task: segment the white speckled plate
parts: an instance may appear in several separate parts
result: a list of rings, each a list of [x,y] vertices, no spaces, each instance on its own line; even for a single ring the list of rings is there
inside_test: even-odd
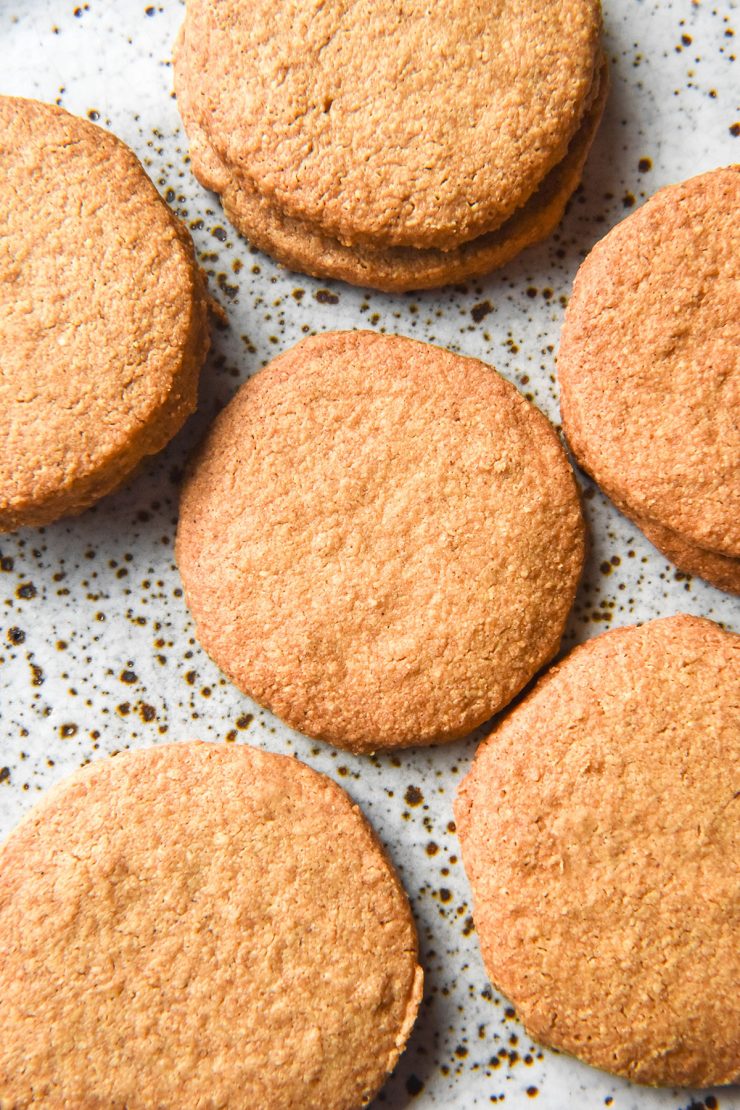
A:
[[[136,150],[161,192],[190,227],[214,291],[228,311],[229,326],[214,332],[214,349],[202,379],[200,411],[162,455],[146,463],[126,488],[77,519],[0,538],[0,831],[7,832],[42,790],[87,760],[122,748],[181,738],[250,743],[295,754],[344,785],[365,810],[389,847],[413,901],[427,975],[426,999],[408,1050],[377,1104],[389,1107],[523,1107],[676,1110],[740,1106],[739,1090],[653,1092],[615,1079],[533,1044],[485,978],[470,917],[470,897],[452,824],[452,796],[475,748],[475,741],[374,759],[352,758],[292,732],[230,687],[195,642],[173,559],[178,477],[184,460],[211,418],[245,377],[309,331],[366,326],[426,339],[491,362],[557,422],[554,354],[565,300],[580,259],[605,231],[659,186],[740,158],[740,89],[734,4],[680,0],[606,0],[606,48],[612,64],[612,93],[581,189],[557,234],[484,282],[420,295],[384,296],[286,273],[239,238],[226,223],[217,200],[195,182],[184,159],[187,147],[173,96],[170,51],[184,8],[177,0],[87,0],[0,0],[0,91],[55,101],[110,128]],[[636,620],[686,611],[739,627],[740,603],[705,584],[681,576],[583,477],[592,542],[588,568],[568,629],[566,645]]]

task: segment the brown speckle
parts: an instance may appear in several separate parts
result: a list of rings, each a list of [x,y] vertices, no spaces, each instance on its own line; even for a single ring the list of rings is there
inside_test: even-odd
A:
[[[338,295],[325,289],[321,289],[315,292],[315,298],[319,303],[326,304],[337,304],[339,300]]]
[[[424,800],[423,794],[418,787],[412,785],[407,788],[404,797],[404,799],[409,806],[415,807],[420,805]]]
[[[406,1089],[409,1095],[415,1097],[421,1093],[424,1088],[424,1084],[416,1075],[412,1074],[406,1081]]]

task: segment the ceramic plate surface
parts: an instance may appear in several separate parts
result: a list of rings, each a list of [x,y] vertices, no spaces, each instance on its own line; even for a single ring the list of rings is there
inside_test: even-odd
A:
[[[207,425],[244,379],[306,334],[333,328],[372,328],[427,340],[491,363],[557,423],[555,356],[563,311],[576,269],[594,242],[660,186],[740,159],[740,20],[733,4],[681,0],[607,0],[604,14],[612,87],[605,118],[586,168],[583,184],[556,234],[483,282],[417,295],[382,295],[288,273],[253,249],[228,226],[216,197],[197,185],[186,161],[187,145],[172,92],[171,48],[185,10],[179,0],[87,0],[0,0],[0,91],[57,103],[114,131],[137,152],[163,196],[190,228],[213,292],[228,313],[228,327],[213,329],[214,347],[203,375],[198,412],[163,454],[146,462],[125,488],[76,519],[0,537],[0,832],[7,833],[43,790],[88,760],[125,748],[189,738],[251,744],[296,755],[342,784],[365,810],[389,849],[413,902],[427,977],[425,1002],[407,1051],[376,1104],[385,1107],[525,1107],[633,1110],[740,1107],[739,1091],[654,1091],[628,1084],[532,1043],[503,999],[490,989],[480,959],[452,816],[453,794],[475,751],[475,739],[432,750],[417,750],[370,759],[352,757],[294,733],[233,689],[197,645],[173,558],[179,480],[185,460]],[[618,626],[684,611],[740,628],[740,602],[675,570],[581,474],[591,535],[587,570],[567,629],[566,647]]]

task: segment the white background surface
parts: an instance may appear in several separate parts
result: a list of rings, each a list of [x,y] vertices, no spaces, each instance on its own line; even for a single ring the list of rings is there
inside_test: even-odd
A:
[[[126,488],[77,519],[0,538],[0,831],[7,832],[43,789],[89,759],[123,748],[185,738],[246,741],[277,751],[290,751],[343,784],[364,809],[389,848],[413,901],[427,976],[425,1004],[408,1049],[378,1106],[614,1108],[646,1110],[740,1106],[738,1090],[706,1092],[651,1091],[633,1086],[534,1045],[487,983],[470,923],[470,898],[454,833],[448,827],[455,788],[470,761],[475,741],[372,759],[354,758],[294,734],[231,687],[197,646],[172,557],[179,469],[208,422],[245,377],[309,331],[370,326],[433,341],[490,362],[558,422],[554,356],[565,300],[580,259],[604,232],[659,186],[740,158],[740,138],[729,130],[740,118],[739,27],[734,4],[611,0],[605,8],[606,44],[612,67],[612,93],[581,189],[557,235],[482,283],[420,295],[384,296],[286,273],[250,248],[227,225],[216,198],[197,185],[185,161],[187,147],[171,90],[170,48],[184,11],[178,0],[88,0],[0,0],[0,91],[54,101],[115,131],[139,154],[162,193],[190,226],[213,290],[228,311],[229,328],[214,330],[214,348],[203,376],[199,412],[161,456],[149,461]],[[684,611],[739,626],[740,604],[703,583],[685,581],[582,476],[592,542],[588,567],[569,626],[566,645],[633,621]],[[405,799],[410,786],[424,799],[414,806]]]

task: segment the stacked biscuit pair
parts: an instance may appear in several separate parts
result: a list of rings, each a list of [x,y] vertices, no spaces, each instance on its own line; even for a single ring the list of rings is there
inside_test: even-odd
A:
[[[0,104],[0,533],[28,525],[38,526],[85,509],[127,479],[145,456],[161,451],[195,409],[199,375],[209,347],[207,291],[189,233],[168,208],[131,150],[109,133],[54,106],[27,99],[2,96]]]
[[[174,57],[177,97],[190,144],[193,171],[202,183],[220,194],[228,218],[251,242],[295,270],[385,290],[421,289],[458,281],[489,272],[553,230],[577,184],[605,102],[608,81],[600,41],[601,15],[598,0],[567,0],[553,5],[510,0],[492,6],[454,0],[440,9],[380,0],[342,0],[329,4],[274,4],[266,0],[190,0]]]

